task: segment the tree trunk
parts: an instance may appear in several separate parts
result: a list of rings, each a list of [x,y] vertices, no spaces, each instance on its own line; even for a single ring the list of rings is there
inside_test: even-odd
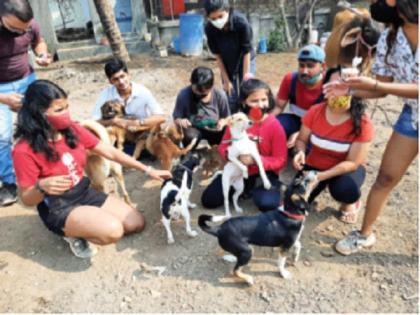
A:
[[[108,39],[113,53],[115,57],[119,58],[126,62],[130,61],[130,58],[122,36],[114,15],[113,9],[109,1],[110,0],[93,0],[102,25],[105,33]]]
[[[311,4],[309,10],[308,10],[306,15],[304,21],[301,26],[297,33],[296,37],[294,39],[295,46],[293,47],[297,48],[300,46],[302,39],[302,35],[306,25],[308,21],[311,16],[315,6],[318,1],[319,0],[311,0]]]
[[[279,7],[280,5],[280,9],[281,17],[283,20],[284,24],[284,28],[286,39],[287,44],[288,48],[292,48],[293,47],[292,38],[289,27],[286,14],[285,11],[285,0],[280,0]]]

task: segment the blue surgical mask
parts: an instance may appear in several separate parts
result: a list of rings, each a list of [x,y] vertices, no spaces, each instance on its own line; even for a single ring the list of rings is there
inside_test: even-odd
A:
[[[319,73],[307,79],[302,79],[299,75],[299,79],[303,84],[308,85],[313,85],[321,78],[322,74],[322,72],[319,72]]]

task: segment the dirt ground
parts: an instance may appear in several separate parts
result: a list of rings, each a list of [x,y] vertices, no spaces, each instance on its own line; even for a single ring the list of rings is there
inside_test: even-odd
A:
[[[200,234],[193,239],[187,236],[182,222],[172,224],[176,244],[167,245],[165,229],[159,222],[159,185],[136,171],[127,171],[125,177],[129,192],[146,216],[148,226],[143,233],[125,238],[115,245],[99,248],[98,254],[90,261],[78,259],[71,254],[67,244],[44,227],[36,212],[19,204],[0,209],[0,312],[149,312],[218,313],[222,312],[243,313],[308,313],[418,313],[418,165],[416,161],[408,170],[401,183],[393,193],[382,215],[376,225],[377,243],[373,248],[347,258],[335,253],[331,245],[358,225],[345,225],[336,219],[337,205],[325,192],[318,200],[319,212],[309,214],[302,240],[303,247],[300,261],[288,269],[295,275],[290,281],[280,278],[276,264],[277,255],[269,248],[255,248],[253,260],[245,270],[254,276],[256,284],[252,287],[235,282],[230,274],[232,265],[215,256],[218,248],[216,239],[204,233],[197,227],[196,218],[204,213],[218,214],[222,209],[207,212],[200,208],[192,210],[193,226]],[[166,59],[157,59],[147,56],[134,57],[130,67],[133,79],[150,88],[169,115],[172,110],[177,92],[188,84],[190,71],[197,65],[206,65],[216,68],[213,61],[172,56]],[[48,78],[60,84],[69,92],[72,116],[77,119],[88,118],[100,89],[107,85],[103,70],[103,60],[54,64],[50,69],[37,72],[40,78]],[[387,119],[394,122],[401,108],[401,101],[390,96],[379,102],[373,118],[376,128],[376,136],[369,154],[368,175],[363,191],[363,201],[376,175],[384,148],[392,130]],[[294,54],[268,54],[257,58],[259,77],[269,82],[275,92],[283,75],[296,65]],[[197,173],[191,200],[198,203],[205,184]],[[247,214],[257,213],[255,207],[249,202],[242,202]],[[162,266],[166,269],[160,274],[146,266]],[[376,106],[374,101],[368,110],[372,114]]]

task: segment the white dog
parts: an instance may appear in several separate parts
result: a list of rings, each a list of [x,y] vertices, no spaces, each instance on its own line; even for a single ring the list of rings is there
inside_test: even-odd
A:
[[[229,207],[229,191],[231,186],[233,186],[235,190],[233,197],[233,202],[236,212],[241,213],[244,211],[238,206],[238,199],[244,189],[244,179],[248,177],[248,168],[238,159],[240,155],[251,155],[259,169],[259,173],[262,179],[263,185],[265,189],[271,189],[271,184],[268,179],[261,160],[256,143],[250,140],[246,131],[252,124],[248,117],[243,113],[237,113],[231,116],[229,123],[232,138],[227,153],[228,161],[223,170],[222,177],[222,181],[225,210],[225,216],[230,217],[231,215]]]

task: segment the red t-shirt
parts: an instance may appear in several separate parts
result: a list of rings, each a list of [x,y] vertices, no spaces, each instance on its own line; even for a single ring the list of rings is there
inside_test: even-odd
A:
[[[41,37],[39,24],[35,20],[31,20],[29,27],[29,30],[24,34],[16,37],[0,32],[0,84],[9,82],[19,80],[27,76],[33,72],[33,70],[29,63],[28,50],[30,46],[33,48],[41,41],[42,37]]]
[[[302,119],[302,123],[311,130],[310,142],[312,146],[309,154],[306,160],[306,164],[320,170],[327,170],[341,162],[346,160],[349,151],[352,143],[357,142],[369,142],[373,139],[374,133],[374,128],[370,119],[366,114],[362,116],[361,128],[361,132],[358,137],[352,133],[353,127],[351,118],[338,125],[331,125],[326,118],[326,103],[322,103],[312,107]]]
[[[297,78],[295,97],[296,104],[292,104],[306,111],[314,104],[316,103],[322,93],[322,80],[319,81],[316,86],[310,89],[305,85]],[[293,72],[288,72],[285,76],[282,81],[278,90],[277,99],[284,100],[288,100],[290,101],[289,97],[292,84],[292,80]]]
[[[72,149],[66,143],[64,137],[53,144],[54,147],[60,158],[57,162],[49,161],[43,153],[34,152],[27,141],[23,140],[19,140],[15,146],[12,155],[18,186],[21,188],[28,188],[36,184],[37,179],[53,176],[70,175],[73,182],[73,186],[77,184],[83,176],[86,159],[86,149],[92,149],[99,143],[99,139],[86,129],[78,124],[74,122],[71,126],[79,140],[76,148]]]
[[[251,139],[257,140],[257,146],[262,160],[263,166],[266,171],[272,171],[278,174],[287,164],[287,145],[286,136],[283,128],[276,118],[272,115],[268,115],[266,119],[263,122],[254,124],[246,130]],[[223,138],[219,147],[219,152],[225,160],[227,150],[230,144],[231,134],[230,129],[226,128]],[[248,166],[248,175],[254,175],[259,173],[258,167],[255,165]]]

